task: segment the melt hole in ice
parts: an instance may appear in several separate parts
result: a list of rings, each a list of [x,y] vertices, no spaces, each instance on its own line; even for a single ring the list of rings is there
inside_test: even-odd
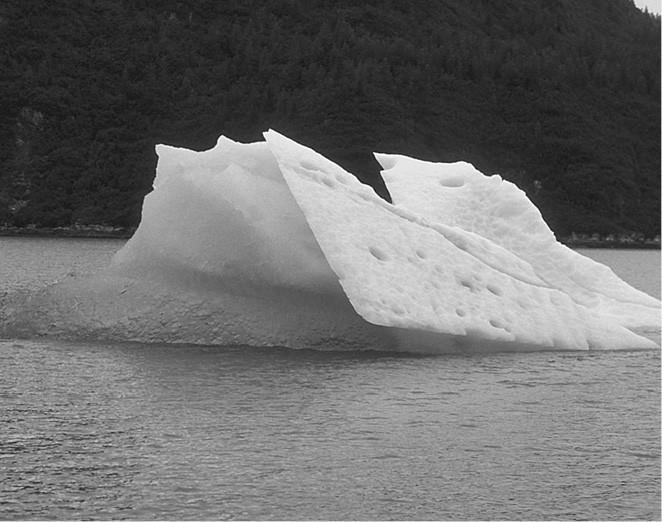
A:
[[[388,257],[385,252],[384,252],[380,249],[377,247],[372,246],[368,248],[372,256],[381,261],[387,261]]]
[[[312,163],[308,161],[304,160],[300,162],[300,165],[305,169],[313,171],[321,171],[323,170],[313,163]]]
[[[440,179],[440,184],[445,187],[454,188],[458,188],[464,186],[464,179],[458,176],[448,177]]]
[[[501,289],[495,286],[491,285],[487,285],[487,289],[493,294],[499,296],[503,295]]]
[[[490,319],[489,324],[496,328],[506,329],[505,328],[501,322],[502,321],[500,321],[496,319]]]

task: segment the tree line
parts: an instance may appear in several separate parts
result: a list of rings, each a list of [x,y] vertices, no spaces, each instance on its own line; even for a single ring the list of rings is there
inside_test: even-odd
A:
[[[499,173],[525,190],[557,234],[639,232],[652,237],[660,232],[660,18],[638,10],[630,0],[414,0],[410,1],[246,0],[10,0],[0,6],[0,224],[54,226],[80,224],[137,225],[143,196],[150,190],[156,163],[154,144],[165,143],[201,150],[213,146],[220,133],[241,141],[261,140],[260,132],[271,127],[325,154],[388,198],[371,151],[402,153],[437,161],[468,160],[486,174]]]

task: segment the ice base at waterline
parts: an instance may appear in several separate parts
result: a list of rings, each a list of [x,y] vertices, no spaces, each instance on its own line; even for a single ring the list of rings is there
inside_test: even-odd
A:
[[[512,350],[649,348],[657,345],[640,332],[660,330],[660,301],[627,285],[608,268],[559,244],[536,208],[516,186],[496,176],[485,176],[467,163],[432,163],[397,155],[375,154],[394,204],[387,203],[349,173],[320,154],[270,130],[262,143],[240,144],[221,136],[215,148],[202,152],[157,145],[159,159],[153,191],[145,197],[141,225],[103,274],[83,279],[71,278],[5,306],[4,331],[17,335],[54,335],[66,338],[178,343],[231,344],[328,349],[365,349],[446,352]]]

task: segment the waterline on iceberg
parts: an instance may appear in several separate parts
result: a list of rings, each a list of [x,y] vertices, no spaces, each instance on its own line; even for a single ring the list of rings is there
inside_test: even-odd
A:
[[[52,335],[65,338],[149,342],[283,346],[294,348],[396,350],[449,353],[559,349],[652,348],[656,344],[632,330],[659,328],[659,301],[627,285],[605,267],[558,244],[535,207],[518,188],[496,176],[485,176],[466,163],[450,164],[429,163],[402,156],[376,154],[394,202],[385,202],[348,172],[312,150],[269,130],[263,143],[240,144],[221,136],[215,148],[203,152],[158,145],[159,161],[153,191],[145,198],[140,226],[104,272],[90,278],[70,278],[30,296],[17,296],[3,307],[2,336]]]

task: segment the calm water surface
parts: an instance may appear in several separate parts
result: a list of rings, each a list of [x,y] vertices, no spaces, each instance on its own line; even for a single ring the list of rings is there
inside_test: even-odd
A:
[[[660,351],[566,352],[427,357],[371,353],[342,353],[232,347],[157,346],[4,339],[0,343],[0,518],[272,519],[660,519]],[[0,238],[0,292],[34,288],[74,273],[85,274],[105,265],[122,241]],[[635,285],[659,297],[659,251],[586,251]]]

